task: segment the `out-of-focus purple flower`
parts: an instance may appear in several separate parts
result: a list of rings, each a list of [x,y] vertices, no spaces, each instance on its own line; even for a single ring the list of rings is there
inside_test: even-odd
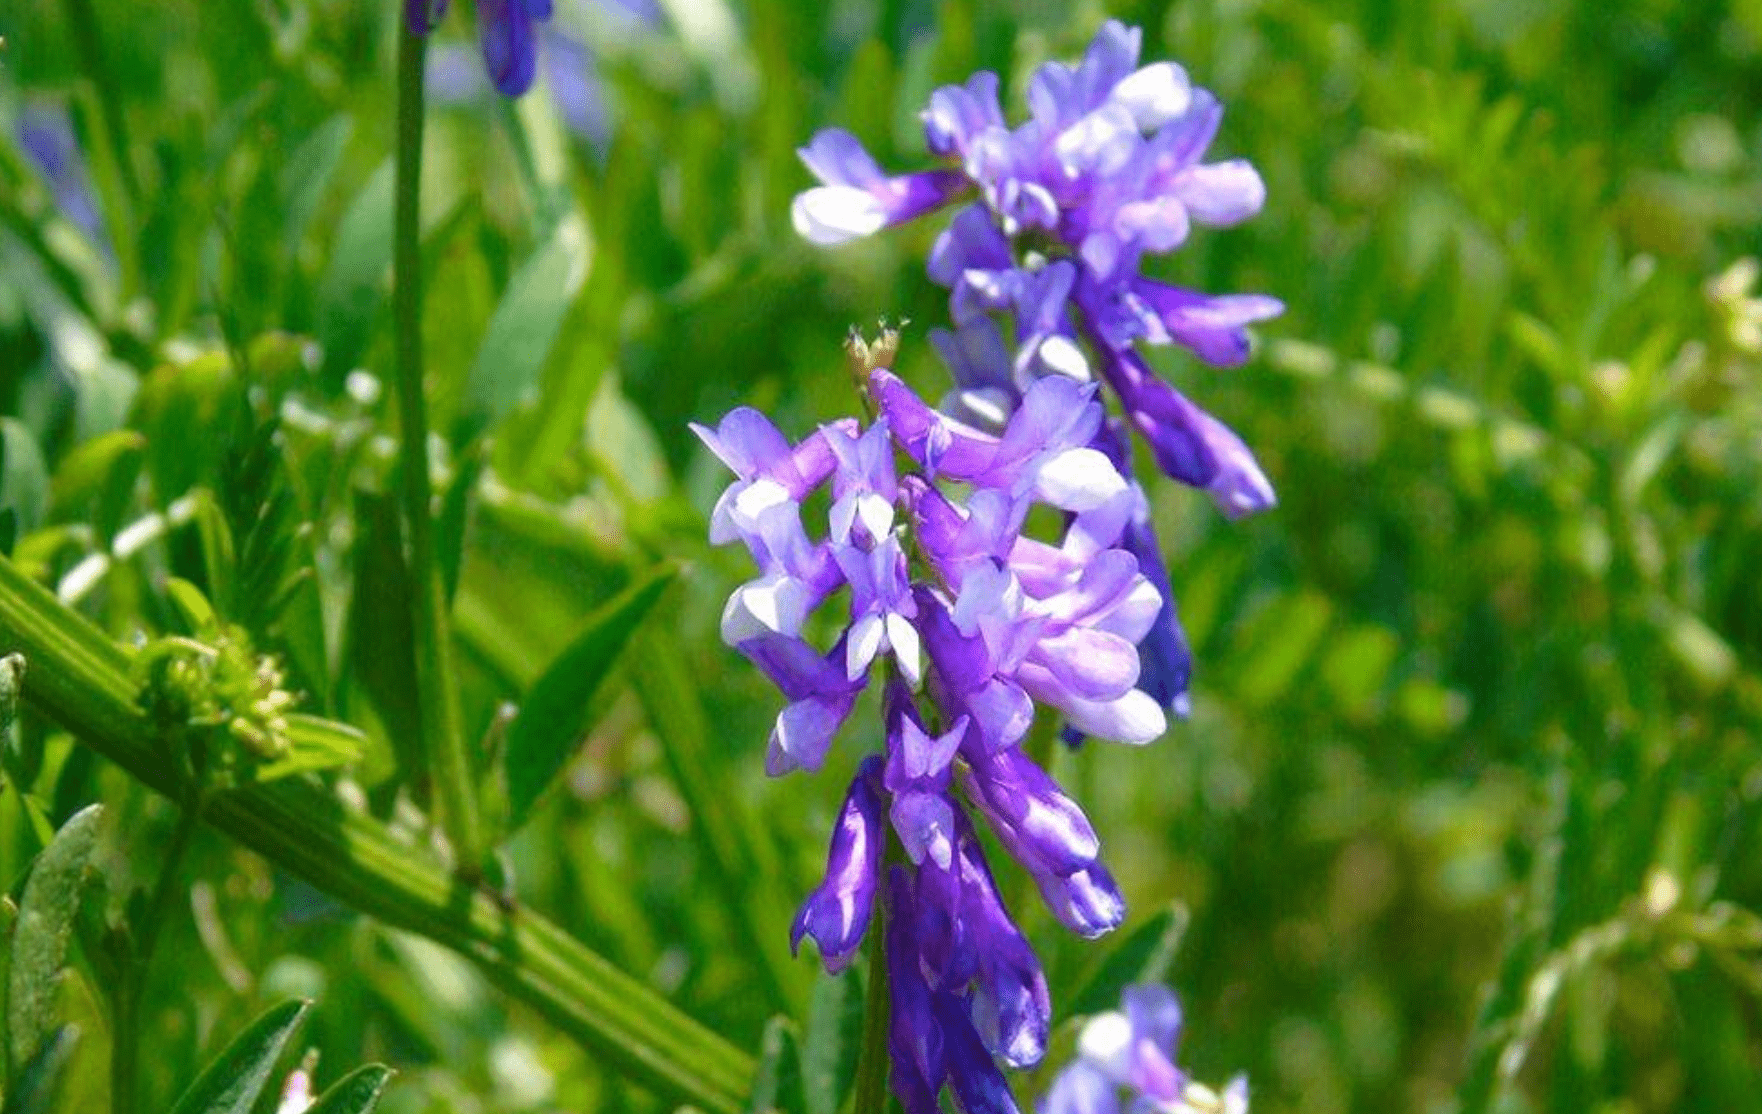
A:
[[[519,96],[530,87],[536,71],[537,45],[536,23],[551,18],[552,0],[477,0],[480,40],[487,71],[499,91],[508,96]]]
[[[880,771],[880,760],[872,757],[863,763],[850,786],[831,842],[824,882],[805,900],[794,921],[791,937],[792,949],[798,949],[803,938],[810,936],[815,940],[827,970],[835,972],[848,965],[864,935],[872,915],[886,835],[882,814],[882,804],[874,785]]]
[[[480,47],[488,75],[499,92],[514,98],[529,90],[536,71],[538,46],[537,24],[550,20],[553,11],[552,0],[477,0]],[[448,0],[406,0],[404,5],[405,23],[412,34],[425,37],[438,26],[448,7]]]
[[[17,142],[21,150],[44,178],[62,215],[88,238],[96,248],[108,255],[110,248],[85,161],[67,109],[59,104],[31,101],[20,107],[15,124]]]
[[[1238,1076],[1220,1092],[1193,1080],[1174,1063],[1182,1019],[1179,1005],[1173,993],[1160,985],[1142,984],[1125,988],[1121,1010],[1098,1014],[1087,1022],[1079,1037],[1077,1058],[1062,1071],[1038,1106],[1038,1114],[1120,1114],[1124,1111],[1169,1114],[1248,1114],[1247,1078]],[[1122,1095],[1130,1098],[1130,1106],[1121,1105]]]

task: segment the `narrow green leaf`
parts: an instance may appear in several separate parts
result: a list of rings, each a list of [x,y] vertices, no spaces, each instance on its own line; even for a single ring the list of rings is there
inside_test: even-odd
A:
[[[819,975],[812,990],[800,1055],[800,1065],[806,1114],[838,1114],[854,1081],[861,1044],[865,1008],[862,991],[854,966],[835,976]]]
[[[761,1041],[760,1058],[748,1114],[808,1114],[804,1099],[801,1051],[794,1027],[786,1017],[775,1016],[767,1023]]]
[[[366,346],[385,297],[392,256],[393,165],[389,156],[376,170],[350,205],[336,228],[333,251],[319,289],[317,333],[325,354],[325,374],[340,380],[342,373],[355,364]]]
[[[308,1114],[370,1114],[378,1106],[381,1095],[395,1073],[384,1065],[370,1064],[358,1068],[326,1090],[305,1113]]]
[[[1072,996],[1071,1013],[1076,1017],[1118,1008],[1122,990],[1135,983],[1164,982],[1190,919],[1189,912],[1183,904],[1175,901],[1152,916],[1118,943],[1099,963],[1079,991]]]
[[[338,114],[321,125],[294,149],[281,176],[280,186],[283,199],[283,250],[290,259],[295,257],[340,162],[345,148],[353,132],[352,119],[346,114]]]
[[[358,490],[355,495],[354,583],[348,625],[348,659],[350,674],[382,723],[401,770],[407,775],[424,768],[420,750],[421,718],[411,624],[411,591],[403,558],[401,528],[396,500],[388,494]],[[426,791],[421,784],[413,786],[420,800]]]
[[[99,535],[107,539],[114,534],[145,459],[147,440],[139,431],[120,429],[95,437],[69,452],[58,465],[50,488],[50,512],[52,520],[67,521],[90,515]]]
[[[510,799],[509,832],[517,829],[529,815],[532,807],[561,770],[589,727],[590,701],[630,639],[679,572],[677,565],[665,564],[597,610],[567,648],[559,654],[527,694],[507,733],[504,763]]]
[[[20,1069],[0,1108],[0,1114],[54,1114],[65,1071],[70,1064],[79,1038],[79,1028],[69,1023],[55,1030]]]
[[[49,482],[47,470],[34,437],[24,424],[13,417],[0,417],[0,506],[15,511],[18,532],[27,533],[41,523],[48,500]]]
[[[53,1029],[61,970],[80,899],[84,872],[94,851],[103,806],[94,804],[70,818],[37,858],[23,891],[13,940],[11,968],[8,973],[7,1023],[10,1062],[19,1066],[35,1053]]]
[[[444,496],[441,511],[436,522],[437,544],[437,559],[440,566],[447,600],[451,601],[456,591],[462,559],[471,495],[483,470],[484,460],[481,451],[468,451],[460,456],[456,473]]]
[[[186,625],[188,634],[195,635],[215,627],[218,621],[212,606],[200,589],[190,582],[177,577],[167,577],[165,584],[166,595]]]
[[[590,244],[584,221],[572,215],[558,222],[548,239],[519,269],[492,317],[468,380],[463,408],[469,421],[492,427],[525,399],[533,396],[568,309],[584,283],[589,266]]]
[[[171,1114],[249,1114],[268,1082],[284,1049],[303,1020],[310,1003],[291,999],[267,1011],[236,1037],[219,1058],[210,1064],[176,1103]]]

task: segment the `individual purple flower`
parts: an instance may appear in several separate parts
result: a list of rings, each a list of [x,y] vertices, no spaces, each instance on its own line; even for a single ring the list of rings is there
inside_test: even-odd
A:
[[[503,95],[516,97],[529,90],[536,72],[538,44],[537,25],[552,18],[552,0],[477,0],[480,47],[490,80]],[[412,34],[425,37],[437,27],[448,6],[447,0],[406,0],[404,7],[406,25]]]
[[[824,881],[805,901],[792,924],[791,949],[797,951],[804,936],[814,938],[828,972],[835,972],[847,966],[854,955],[871,919],[886,839],[881,802],[874,785],[880,770],[880,760],[872,757],[862,764],[849,789],[831,842]]]
[[[1156,377],[1138,355],[1130,350],[1115,350],[1104,364],[1104,373],[1120,397],[1128,419],[1149,444],[1161,470],[1173,477],[1210,493],[1220,509],[1232,518],[1264,510],[1277,502],[1273,489],[1250,450],[1233,431],[1186,398],[1182,393]]]
[[[1160,985],[1140,984],[1124,989],[1121,1010],[1099,1014],[1089,1020],[1079,1035],[1077,1058],[1061,1072],[1036,1109],[1043,1114],[1248,1114],[1247,1078],[1238,1076],[1220,1092],[1193,1080],[1174,1063],[1182,1021],[1180,1006],[1173,993]],[[1129,1105],[1122,1103],[1122,1096],[1130,1097]]]
[[[886,176],[853,135],[840,129],[827,129],[799,152],[802,160],[823,185],[797,196],[791,214],[797,232],[816,244],[830,245],[861,237],[941,207],[965,188],[966,183],[956,172],[936,171],[892,177]]]

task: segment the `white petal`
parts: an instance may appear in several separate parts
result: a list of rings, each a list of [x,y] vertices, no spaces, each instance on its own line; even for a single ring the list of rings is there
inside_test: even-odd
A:
[[[1038,356],[1042,364],[1051,371],[1081,381],[1089,381],[1092,377],[1088,362],[1082,351],[1071,338],[1060,335],[1051,336],[1039,346]]]
[[[731,508],[731,519],[743,530],[757,532],[760,528],[760,521],[764,513],[780,505],[792,502],[788,491],[782,484],[767,478],[759,478],[745,485],[734,497]]]
[[[1116,700],[1103,702],[1068,699],[1058,704],[1066,713],[1072,726],[1083,732],[1097,737],[1134,745],[1148,743],[1160,737],[1167,730],[1167,721],[1163,710],[1150,695],[1139,689],[1132,689]]]
[[[881,647],[885,631],[881,616],[871,613],[860,617],[850,627],[846,642],[847,678],[854,681],[867,670]]]
[[[792,221],[797,232],[811,242],[824,246],[840,244],[872,234],[887,225],[887,215],[880,201],[866,190],[848,186],[828,186],[807,190],[796,197],[792,206]]]
[[[868,492],[857,496],[855,512],[872,539],[878,540],[887,536],[892,527],[894,516],[894,505],[879,494]]]
[[[1104,453],[1090,448],[1077,448],[1064,451],[1042,465],[1036,477],[1035,494],[1040,500],[1060,509],[1077,512],[1086,511],[1099,507],[1126,490],[1126,483]]]
[[[770,633],[798,636],[808,609],[809,594],[805,585],[789,576],[774,576],[755,580],[741,586],[729,598],[722,617],[721,632],[724,642],[732,647],[744,641]]]
[[[915,688],[919,683],[921,676],[921,651],[919,635],[915,627],[905,616],[895,613],[889,613],[886,618],[886,628],[889,645],[909,685]]]
[[[1084,1025],[1078,1040],[1078,1053],[1082,1059],[1100,1070],[1118,1085],[1129,1085],[1132,1036],[1130,1023],[1124,1014],[1117,1011],[1108,1011],[1095,1016]]]
[[[1161,62],[1141,68],[1120,82],[1113,90],[1110,99],[1126,108],[1142,131],[1153,132],[1169,121],[1183,115],[1192,104],[1192,89],[1188,76],[1180,66],[1170,62]]]

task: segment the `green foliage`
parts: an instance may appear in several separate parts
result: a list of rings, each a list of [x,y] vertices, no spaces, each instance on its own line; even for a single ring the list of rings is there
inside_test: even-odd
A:
[[[507,728],[503,766],[508,788],[509,830],[517,829],[528,817],[532,807],[578,747],[588,726],[595,693],[604,683],[622,651],[679,572],[674,566],[663,566],[597,610],[566,649],[548,667],[523,698],[520,711]]]
[[[249,1114],[269,1082],[285,1049],[304,1019],[311,1003],[290,1001],[273,1007],[236,1036],[219,1056],[194,1080],[172,1108],[172,1114]]]
[[[29,1073],[26,1065],[33,1065],[45,1091],[51,1086],[65,1052],[50,1053],[48,1048],[70,1038],[56,1031],[57,1003],[66,955],[80,901],[86,872],[96,844],[103,806],[93,804],[69,820],[56,834],[33,865],[23,893],[9,943],[6,1006],[7,1057],[15,1073]]]
[[[432,790],[410,612],[416,590],[399,506],[391,326],[394,5],[23,0],[0,16],[0,555],[44,592],[0,600],[0,655],[33,646],[15,729],[1,729],[0,866],[24,932],[59,945],[10,957],[34,1021],[9,1031],[7,1109],[102,1109],[109,1038],[103,932],[177,839],[179,796],[199,737],[211,796],[173,881],[137,1018],[141,1109],[165,1110],[230,1033],[286,997],[323,1000],[308,1037],[326,1064],[395,1063],[387,1111],[657,1110],[700,1075],[712,1107],[747,1083],[741,1054],[659,1018],[663,999],[760,1059],[752,1110],[829,1110],[848,1075],[853,976],[825,981],[787,953],[787,918],[820,869],[842,778],[764,780],[760,754],[778,696],[712,635],[744,560],[704,545],[704,520],[726,476],[683,428],[745,402],[797,437],[855,406],[838,346],[850,325],[907,317],[898,368],[933,394],[947,379],[923,338],[947,307],[921,269],[932,222],[836,252],[808,248],[789,229],[788,200],[808,180],[793,152],[821,125],[853,129],[888,167],[927,166],[915,114],[935,84],[991,67],[1018,114],[1033,64],[1078,50],[1105,13],[1143,25],[1148,56],[1175,58],[1227,105],[1219,150],[1254,160],[1269,185],[1266,213],[1237,230],[1200,230],[1157,276],[1208,290],[1266,290],[1288,303],[1246,367],[1224,375],[1166,353],[1157,368],[1243,434],[1281,493],[1276,513],[1234,524],[1171,483],[1149,487],[1198,667],[1194,717],[1152,748],[1061,753],[1055,771],[1090,812],[1133,910],[1126,936],[1088,945],[1019,902],[1063,1020],[1111,1004],[1120,983],[1161,973],[1183,993],[1186,1062],[1200,1079],[1249,1072],[1258,1113],[1436,1109],[1585,1112],[1749,1109],[1758,1090],[1762,683],[1762,325],[1755,254],[1762,15],[1755,3],[1182,2],[1085,5],[666,3],[656,23],[561,0],[556,25],[594,55],[605,135],[569,131],[547,78],[519,105],[430,93],[422,212],[423,324],[436,554],[451,621],[462,724],[494,812],[510,817],[504,893],[449,882],[427,836]],[[94,800],[128,848],[44,938],[38,878]],[[86,230],[18,138],[33,109],[66,111],[88,178],[98,230]],[[391,941],[420,928],[479,964],[447,971]],[[470,13],[456,5],[435,42],[475,66]],[[843,767],[879,736],[859,713],[828,766]],[[362,1068],[348,1102],[384,1084]]]

